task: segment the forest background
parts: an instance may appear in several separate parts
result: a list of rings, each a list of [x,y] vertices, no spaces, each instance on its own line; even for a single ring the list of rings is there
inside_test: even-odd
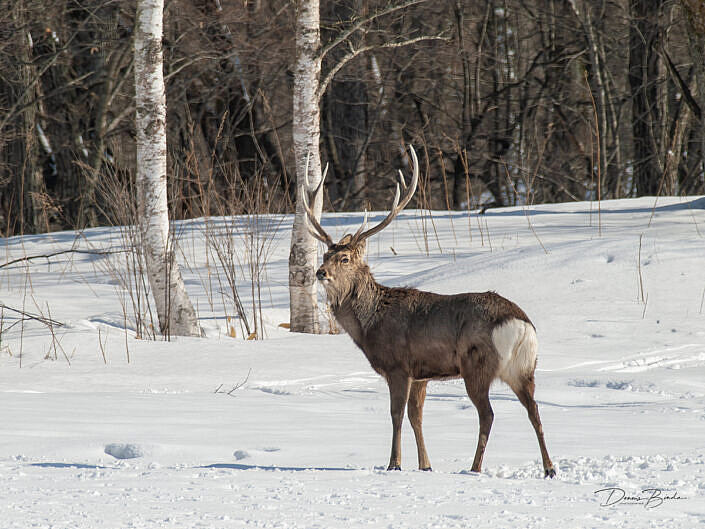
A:
[[[705,194],[704,152],[705,62],[705,6],[697,0],[559,0],[409,1],[395,4],[374,0],[321,2],[321,34],[323,57],[321,104],[321,156],[331,167],[326,182],[325,210],[385,209],[398,169],[406,167],[405,145],[417,145],[423,178],[412,207],[454,210],[507,205],[659,195]],[[133,45],[135,2],[108,0],[0,0],[0,232],[3,236],[126,223],[134,189],[135,159]],[[287,0],[170,0],[165,7],[164,54],[168,115],[169,203],[172,220],[209,215],[292,211],[295,200],[292,104],[296,1]]]

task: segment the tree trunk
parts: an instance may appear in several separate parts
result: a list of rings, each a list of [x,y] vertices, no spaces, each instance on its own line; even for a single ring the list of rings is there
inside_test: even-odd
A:
[[[320,110],[317,95],[321,70],[319,0],[301,0],[297,3],[296,24],[296,60],[294,76],[293,109],[293,133],[297,186],[305,186],[307,159],[308,157],[308,181],[311,189],[319,184],[321,176],[321,167],[319,147],[320,131]],[[289,260],[290,328],[292,332],[318,333],[319,328],[315,271],[317,262],[317,242],[308,231],[305,211],[297,193],[296,212],[293,225]],[[312,206],[315,214],[319,217],[323,204],[315,202]]]
[[[658,16],[662,0],[630,0],[631,17],[629,65],[629,86],[632,103],[632,119],[634,174],[634,181],[638,196],[657,194],[661,173],[658,166],[660,148],[657,143],[659,135],[654,132],[660,122],[657,85],[658,71],[658,55],[652,47],[659,37]]]
[[[120,71],[125,64],[125,59],[129,57],[131,47],[129,41],[125,41],[112,53],[97,54],[95,60],[100,81],[97,86],[97,105],[95,109],[95,121],[92,132],[92,147],[84,177],[83,188],[77,212],[78,224],[81,228],[98,226],[100,206],[97,201],[101,179],[104,155],[106,148],[106,134],[111,124],[111,115],[115,114],[112,107],[112,103],[119,88],[126,82],[130,75],[129,68],[124,73]],[[116,28],[119,15],[119,9],[102,7],[98,12],[98,16],[107,21],[111,21],[109,36],[117,40],[117,33]]]
[[[705,5],[700,0],[682,0],[681,3],[684,8],[687,22],[689,54],[694,68],[696,92],[694,95],[700,111],[699,116],[696,116],[698,145],[700,153],[700,169],[694,172],[702,175],[705,171]],[[701,185],[705,182],[705,178],[700,177]]]
[[[21,166],[16,170],[19,211],[19,234],[40,233],[48,230],[46,212],[43,202],[43,198],[45,191],[44,179],[39,158],[39,143],[38,139],[39,109],[37,103],[28,103],[21,113],[22,130],[21,134],[23,149]],[[22,85],[26,90],[25,101],[30,102],[38,96],[38,86],[37,71],[33,59],[32,40],[28,30],[20,30],[19,35],[22,64]],[[27,23],[23,10],[24,2],[17,5],[16,18],[20,27]]]
[[[142,249],[144,253],[149,281],[158,315],[161,332],[167,337],[171,335],[200,336],[200,330],[194,309],[188,297],[174,254],[173,241],[169,231],[166,176],[166,111],[162,51],[163,11],[163,0],[139,0],[137,8],[137,19],[135,31],[135,70],[137,154],[136,181],[138,197],[138,218]]]
[[[678,171],[682,155],[683,145],[686,133],[689,129],[689,124],[692,114],[690,107],[681,99],[671,131],[671,140],[665,153],[664,167],[661,187],[665,195],[678,195],[680,190],[679,185]]]
[[[583,6],[585,19],[584,21],[589,47],[590,58],[594,74],[597,96],[596,120],[595,127],[599,134],[596,140],[598,144],[597,152],[599,156],[597,160],[599,174],[602,181],[597,184],[604,188],[609,189],[614,189],[617,184],[610,182],[605,182],[608,176],[607,129],[607,100],[608,98],[606,84],[603,78],[603,73],[602,59],[599,53],[595,29],[590,10],[590,6],[586,2]],[[604,196],[601,188],[598,192],[598,197]]]
[[[472,110],[472,83],[470,59],[466,48],[464,31],[466,26],[464,20],[464,7],[460,0],[456,0],[453,6],[457,31],[458,49],[462,65],[463,74],[462,107],[461,116],[462,120],[460,138],[452,179],[453,183],[452,201],[454,209],[460,209],[467,199],[467,209],[471,207],[469,198],[470,194],[466,188],[468,180],[467,153],[470,149],[470,142],[472,134],[472,122],[471,118]],[[484,28],[478,42],[478,48],[481,49],[484,36]],[[445,198],[450,201],[450,197]]]

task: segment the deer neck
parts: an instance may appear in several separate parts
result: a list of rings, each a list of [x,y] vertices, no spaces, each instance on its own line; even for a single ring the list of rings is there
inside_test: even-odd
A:
[[[346,295],[337,302],[330,305],[337,320],[356,343],[360,343],[363,336],[378,316],[378,310],[383,286],[377,283],[370,272],[366,272],[358,275]]]

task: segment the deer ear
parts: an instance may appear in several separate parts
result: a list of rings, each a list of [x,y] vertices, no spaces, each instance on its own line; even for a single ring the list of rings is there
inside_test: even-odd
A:
[[[357,242],[356,244],[355,251],[361,259],[364,259],[364,257],[366,249],[366,240],[364,239],[362,240]]]
[[[347,234],[343,236],[343,237],[338,243],[338,245],[346,245],[350,243],[352,241],[353,237],[351,234]]]

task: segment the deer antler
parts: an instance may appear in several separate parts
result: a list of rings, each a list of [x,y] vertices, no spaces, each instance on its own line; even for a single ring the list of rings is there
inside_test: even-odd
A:
[[[404,194],[400,202],[400,186],[397,182],[394,200],[389,214],[383,221],[366,231],[363,231],[367,223],[367,212],[365,212],[365,219],[362,226],[358,229],[353,238],[354,242],[359,242],[377,233],[389,225],[394,218],[401,212],[414,195],[418,183],[419,171],[419,163],[413,146],[409,146],[410,153],[413,164],[413,170],[411,184],[407,188],[401,169],[399,172],[399,178]]]
[[[313,212],[309,207],[307,190],[309,186],[308,177],[309,158],[310,152],[306,159],[304,183],[300,186],[301,199],[309,221],[314,229],[308,228],[309,233],[315,238],[330,247],[335,244],[332,239],[324,230]],[[328,164],[327,163],[319,184],[314,191],[314,204],[317,200],[322,199],[323,184],[328,170]]]

